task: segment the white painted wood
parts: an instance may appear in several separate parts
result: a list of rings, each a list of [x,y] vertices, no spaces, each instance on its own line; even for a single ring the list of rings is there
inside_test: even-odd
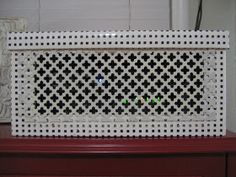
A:
[[[26,23],[25,19],[19,18],[0,18],[0,122],[10,122],[11,114],[11,99],[10,95],[11,91],[10,92],[11,86],[10,82],[11,76],[11,54],[8,50],[7,48],[6,41],[7,32],[11,32],[16,31],[14,32],[21,31],[25,31],[26,29]]]
[[[152,48],[186,48],[191,49],[199,48],[197,49],[205,48],[212,49],[210,48],[225,49],[229,49],[229,38],[228,40],[229,33],[225,31],[194,31],[182,30],[174,31],[164,30],[160,31],[156,30],[149,30],[141,31],[143,30],[131,31],[98,31],[68,31],[60,32],[56,31],[44,32],[20,33],[10,33],[8,36],[8,50],[24,50],[59,49],[73,49],[77,48],[81,49],[112,48],[132,48],[130,49],[139,48]],[[185,41],[181,41],[182,37]]]
[[[214,136],[225,135],[226,131],[225,121],[226,117],[226,77],[226,50],[229,46],[229,33],[225,31],[137,31],[98,31],[76,32],[22,33],[12,33],[8,35],[8,48],[13,51],[12,63],[12,134],[22,136],[138,136]],[[147,99],[138,107],[131,95],[139,95],[140,90],[153,98],[158,99],[158,104],[151,106]],[[122,98],[129,99],[129,107],[125,106],[122,102]],[[159,71],[155,66],[163,68],[159,74],[152,74]],[[177,92],[177,88],[182,88],[181,94]],[[160,104],[160,99],[169,105]],[[158,94],[163,98],[154,98]],[[176,65],[176,57],[180,63]],[[59,102],[65,103],[60,107]],[[175,77],[176,73],[182,77]],[[164,88],[170,90],[165,93]],[[133,72],[128,68],[134,68]],[[117,73],[118,67],[121,72]],[[161,112],[156,110],[162,108]],[[139,75],[143,79],[138,79]],[[179,78],[184,78],[180,82]],[[176,104],[177,99],[180,104]]]

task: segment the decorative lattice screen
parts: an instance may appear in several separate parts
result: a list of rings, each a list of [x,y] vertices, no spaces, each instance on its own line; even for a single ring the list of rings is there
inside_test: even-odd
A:
[[[101,32],[47,32],[33,33],[9,33],[8,38],[8,46],[12,53],[12,135],[19,135],[92,136],[170,136],[183,135],[187,136],[224,135],[226,128],[225,121],[226,117],[225,112],[225,64],[226,54],[225,49],[229,47],[228,32],[220,31],[107,31]]]

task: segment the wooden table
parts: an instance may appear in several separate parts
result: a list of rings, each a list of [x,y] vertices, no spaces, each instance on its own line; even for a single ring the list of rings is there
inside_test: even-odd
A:
[[[136,176],[181,177],[236,177],[236,134],[229,132],[223,137],[191,137],[169,138],[64,138],[42,137],[12,137],[10,134],[10,124],[0,124],[0,176],[23,176],[27,175],[32,176],[127,176]]]

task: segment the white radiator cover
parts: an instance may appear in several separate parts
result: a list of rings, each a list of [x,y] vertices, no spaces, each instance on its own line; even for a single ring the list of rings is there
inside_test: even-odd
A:
[[[8,18],[4,18],[0,17],[0,123],[3,122],[10,122],[11,120],[11,54],[7,49],[7,32],[15,31],[26,31],[27,25],[27,23],[25,19],[21,18],[12,18],[14,17]]]
[[[12,54],[12,134],[22,136],[124,136],[213,136],[226,135],[226,50],[229,46],[229,35],[227,31],[78,31],[74,32],[34,32],[8,33],[8,47]]]

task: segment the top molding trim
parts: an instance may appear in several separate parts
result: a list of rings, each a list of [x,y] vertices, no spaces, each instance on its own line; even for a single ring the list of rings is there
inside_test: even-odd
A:
[[[125,48],[123,49],[132,48],[212,48],[225,49],[229,48],[229,31],[213,31],[205,30],[207,31],[198,30],[200,31],[176,30],[132,30],[130,31],[69,31],[61,32],[63,31],[51,32],[14,32],[8,33],[7,38],[7,46],[9,50],[20,50],[55,49],[92,49]]]

